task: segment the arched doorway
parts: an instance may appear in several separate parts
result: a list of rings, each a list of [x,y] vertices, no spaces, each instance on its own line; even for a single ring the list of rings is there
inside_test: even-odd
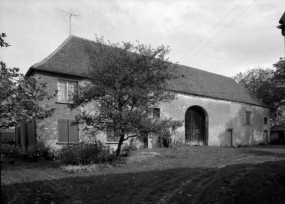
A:
[[[206,111],[202,108],[198,106],[191,106],[191,107],[187,109],[185,116],[185,142],[194,145],[207,145],[208,141],[208,117]]]

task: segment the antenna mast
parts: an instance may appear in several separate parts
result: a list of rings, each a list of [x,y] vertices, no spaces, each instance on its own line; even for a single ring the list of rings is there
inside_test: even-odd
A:
[[[61,11],[66,13],[69,14],[69,30],[70,32],[69,32],[71,36],[71,18],[73,16],[77,18],[77,20],[79,15],[76,15],[62,10]]]

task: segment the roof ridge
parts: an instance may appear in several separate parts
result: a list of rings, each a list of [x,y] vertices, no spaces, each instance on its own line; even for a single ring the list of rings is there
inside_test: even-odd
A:
[[[72,35],[71,35],[60,45],[58,45],[60,46],[56,49],[54,51],[41,61],[32,65],[31,67],[36,67],[45,63],[46,62],[58,52],[59,52],[60,49],[70,41],[72,37],[76,37]]]
[[[96,42],[87,38],[81,37],[74,35],[72,35],[72,36],[80,39],[89,41],[90,42],[96,43]]]

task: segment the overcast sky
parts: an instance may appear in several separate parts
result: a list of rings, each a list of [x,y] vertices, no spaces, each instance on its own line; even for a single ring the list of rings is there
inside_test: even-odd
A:
[[[10,67],[17,67],[25,74],[29,67],[42,60],[55,50],[69,35],[69,15],[61,11],[62,10],[79,15],[79,18],[72,18],[72,34],[84,38],[95,40],[94,33],[112,42],[129,41],[135,43],[137,39],[141,43],[156,47],[160,45],[168,45],[172,49],[169,57],[171,61],[203,70],[231,77],[244,70],[256,67],[270,68],[279,58],[284,56],[284,39],[279,28],[277,30],[278,23],[285,10],[285,0],[279,0],[159,0],[123,0],[119,1],[113,0],[56,0],[0,0],[0,32],[5,32],[7,36],[6,41],[12,46],[0,49],[0,58]]]

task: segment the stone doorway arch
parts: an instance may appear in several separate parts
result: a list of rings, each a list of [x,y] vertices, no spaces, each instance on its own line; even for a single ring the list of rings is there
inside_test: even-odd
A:
[[[187,109],[187,110],[185,114],[185,141],[186,143],[190,143],[192,145],[208,145],[208,115],[204,108],[203,108],[199,106],[192,106]]]

